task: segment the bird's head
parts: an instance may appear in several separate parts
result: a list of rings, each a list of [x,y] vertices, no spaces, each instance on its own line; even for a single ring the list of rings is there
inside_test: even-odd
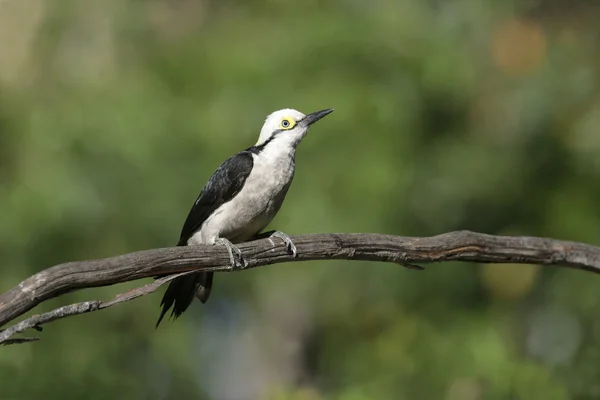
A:
[[[259,138],[256,144],[258,146],[263,146],[269,143],[284,147],[291,147],[295,148],[306,134],[312,124],[334,111],[334,109],[327,109],[319,111],[306,115],[294,109],[284,109],[273,112],[268,116],[261,130]]]

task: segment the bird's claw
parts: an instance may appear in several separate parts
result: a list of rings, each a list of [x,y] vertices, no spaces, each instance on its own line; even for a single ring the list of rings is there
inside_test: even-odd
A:
[[[241,250],[238,254],[237,252],[237,260],[235,260],[235,265],[233,265],[234,269],[237,268],[241,269],[245,269],[248,265],[248,264],[245,259],[241,253]]]
[[[284,233],[280,231],[275,231],[269,236],[274,237],[276,237],[282,240],[283,240],[284,243],[289,254],[290,252],[293,258],[297,256],[297,249],[295,245],[292,241],[290,237]]]
[[[223,245],[228,250],[231,266],[234,270],[237,269],[245,269],[248,265],[240,249],[228,240],[224,238],[219,238],[214,244]]]

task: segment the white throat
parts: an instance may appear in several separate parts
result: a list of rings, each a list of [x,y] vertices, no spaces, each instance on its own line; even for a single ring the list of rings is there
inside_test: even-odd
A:
[[[299,140],[294,140],[294,138],[289,136],[285,136],[285,131],[275,136],[265,143],[256,145],[260,148],[259,157],[263,157],[268,159],[287,158],[294,157]]]

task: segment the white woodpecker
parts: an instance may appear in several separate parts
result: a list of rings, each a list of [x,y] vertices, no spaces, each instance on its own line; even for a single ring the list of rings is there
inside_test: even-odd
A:
[[[270,114],[263,125],[257,143],[253,146],[232,156],[220,165],[203,188],[189,213],[182,230],[178,246],[205,244],[223,245],[227,248],[232,266],[236,268],[245,268],[247,264],[236,244],[256,238],[272,220],[280,209],[293,178],[295,169],[295,153],[298,145],[307,133],[311,125],[333,111],[333,109],[322,110],[306,115],[294,109],[283,109]],[[156,325],[158,327],[165,314],[172,307],[171,317],[177,318],[189,307],[195,296],[205,303],[210,295],[214,272],[201,272],[195,274],[174,279],[166,290],[161,303],[162,310]],[[279,231],[273,231],[265,234],[282,240],[291,254],[296,257],[296,247],[287,235]]]

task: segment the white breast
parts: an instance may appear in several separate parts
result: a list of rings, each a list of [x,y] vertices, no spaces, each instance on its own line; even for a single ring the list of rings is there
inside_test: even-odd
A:
[[[204,223],[199,231],[191,237],[188,243],[214,243],[217,238],[222,237],[229,239],[232,243],[239,243],[250,239],[265,228],[275,216],[282,204],[294,174],[294,152],[283,152],[270,151],[268,147],[258,154],[253,154],[254,162],[253,168],[242,189],[235,198],[218,208]]]

